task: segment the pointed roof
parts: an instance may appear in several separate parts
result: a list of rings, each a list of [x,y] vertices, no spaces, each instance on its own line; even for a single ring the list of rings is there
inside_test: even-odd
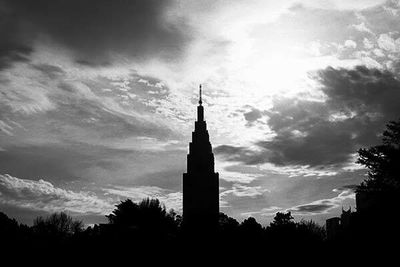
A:
[[[198,101],[199,105],[202,105],[202,86],[200,83],[199,88],[199,103]]]

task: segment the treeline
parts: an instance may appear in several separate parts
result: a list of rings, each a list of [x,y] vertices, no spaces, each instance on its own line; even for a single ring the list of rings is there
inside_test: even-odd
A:
[[[256,251],[267,248],[276,250],[281,249],[288,251],[292,247],[307,246],[307,248],[319,249],[326,239],[325,228],[312,221],[302,220],[296,223],[290,212],[277,214],[269,226],[264,227],[251,216],[241,223],[221,212],[219,218],[219,228],[217,232],[201,237],[186,236],[182,226],[182,217],[172,210],[167,211],[164,205],[157,199],[145,199],[137,204],[128,199],[117,204],[111,214],[107,215],[108,223],[104,224],[98,224],[85,228],[83,223],[62,212],[52,214],[47,217],[37,217],[31,227],[19,223],[14,219],[8,218],[4,213],[0,213],[0,237],[3,244],[7,244],[8,249],[16,248],[20,251],[29,250],[57,253],[72,253],[72,255],[79,255],[91,251],[110,253],[119,253],[123,251],[136,252],[140,254],[147,251],[146,248],[160,247],[159,253],[165,253],[176,250],[184,251],[191,247],[194,251],[201,248],[211,253],[218,251]]]

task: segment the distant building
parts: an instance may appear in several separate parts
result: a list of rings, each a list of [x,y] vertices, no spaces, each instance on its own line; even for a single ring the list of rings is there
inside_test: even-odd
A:
[[[327,238],[328,240],[332,240],[336,238],[339,235],[340,231],[340,218],[338,217],[334,217],[326,220],[326,224]]]
[[[352,222],[352,213],[351,206],[347,211],[342,209],[342,213],[340,218],[340,222],[342,227],[347,229],[348,228],[349,228]]]
[[[351,209],[351,206],[347,211],[342,209],[342,213],[340,217],[336,217],[330,218],[326,220],[326,224],[327,238],[330,240],[336,239],[340,235],[342,239],[346,237],[342,235],[352,232],[356,228],[360,228],[364,226],[369,222],[366,221],[372,221],[376,216],[380,212],[384,210],[384,203],[389,203],[383,199],[381,193],[372,191],[358,191],[356,194],[356,210],[354,213]]]
[[[210,232],[218,228],[219,204],[219,174],[214,171],[214,156],[212,152],[212,147],[209,138],[206,122],[204,119],[204,109],[202,105],[201,86],[200,84],[199,106],[197,108],[197,120],[195,123],[195,129],[192,135],[192,141],[189,145],[189,153],[187,156],[187,173],[183,173],[183,226],[186,231],[195,232],[201,232],[205,231]]]
[[[355,219],[354,218],[355,212],[352,212],[351,207],[347,210],[347,211],[342,208],[342,213],[340,217],[336,217],[330,218],[326,220],[326,225],[327,239],[330,240],[334,240],[346,232],[351,227],[352,223],[354,223]]]
[[[399,197],[395,191],[371,190],[367,190],[363,189],[356,192],[356,211],[342,209],[342,213],[340,217],[336,217],[326,220],[326,228],[328,241],[336,241],[354,242],[361,244],[375,242],[375,243],[386,242],[390,239],[396,242],[400,236],[400,231],[398,225],[398,207]]]

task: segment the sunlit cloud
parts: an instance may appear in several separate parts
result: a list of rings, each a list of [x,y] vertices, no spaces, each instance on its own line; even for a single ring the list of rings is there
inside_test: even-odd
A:
[[[113,207],[111,200],[98,198],[94,193],[85,191],[77,191],[67,190],[56,187],[51,183],[44,180],[40,180],[36,181],[18,178],[7,174],[3,175],[0,175],[0,203],[15,206],[19,208],[24,208],[38,211],[55,212],[66,211],[75,214],[97,214],[102,215],[110,212]]]

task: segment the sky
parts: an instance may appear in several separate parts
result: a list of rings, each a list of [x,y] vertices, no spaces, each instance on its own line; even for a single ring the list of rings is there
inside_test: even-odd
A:
[[[355,208],[354,188],[365,178],[366,170],[355,163],[358,149],[378,144],[386,123],[400,118],[400,60],[400,1],[356,0],[292,1],[228,0],[135,0],[129,1],[83,0],[40,0],[36,1],[0,0],[0,211],[26,224],[32,224],[33,218],[55,212],[64,211],[88,224],[106,222],[104,215],[109,214],[119,202],[128,198],[137,201],[147,197],[157,197],[170,209],[182,212],[182,175],[186,170],[186,157],[195,119],[199,84],[203,84],[203,104],[220,180],[220,210],[240,221],[252,215],[264,226],[270,222],[276,212],[291,211],[296,220],[311,219],[321,224],[328,218],[340,215],[342,209]]]

